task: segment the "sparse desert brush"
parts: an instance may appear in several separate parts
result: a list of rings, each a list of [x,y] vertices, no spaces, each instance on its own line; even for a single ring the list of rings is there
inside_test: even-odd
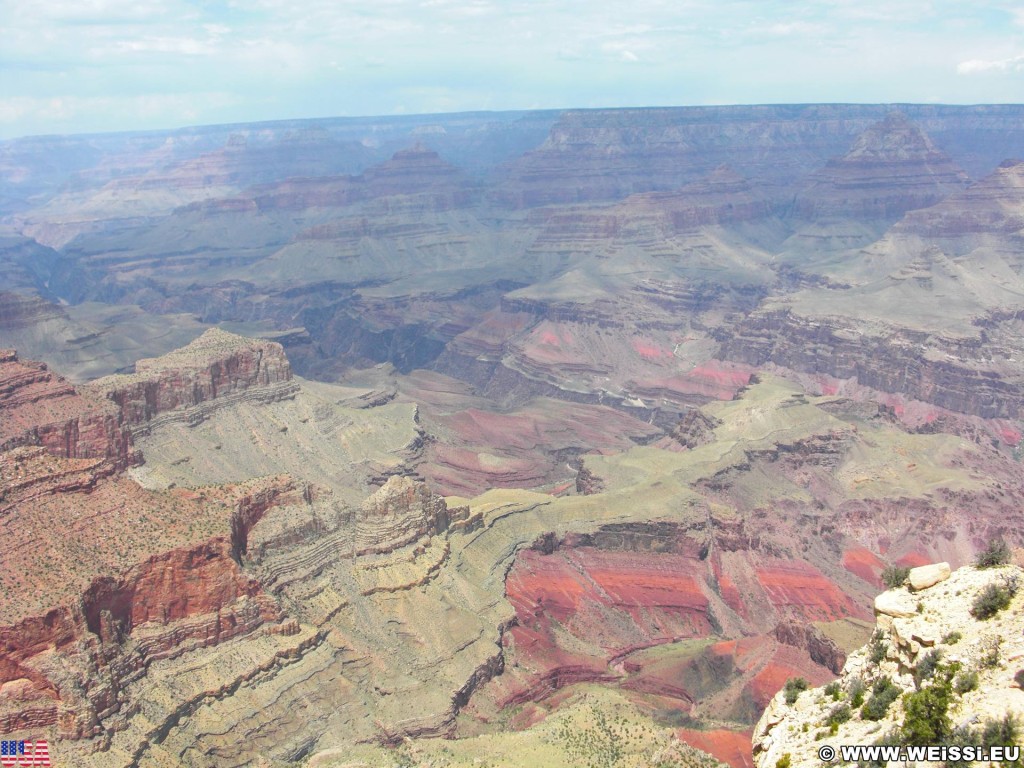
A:
[[[993,582],[986,585],[974,600],[970,609],[971,615],[980,620],[988,620],[1009,606],[1018,589],[1017,578],[1004,579],[997,583]]]
[[[892,589],[902,586],[906,581],[909,575],[910,567],[888,566],[882,571],[881,578],[887,588]]]
[[[890,706],[901,694],[900,688],[891,682],[890,677],[884,676],[875,681],[872,687],[872,694],[861,710],[861,717],[866,720],[880,721],[886,714]]]
[[[784,687],[786,703],[791,705],[795,703],[801,692],[805,691],[809,688],[809,684],[807,680],[801,677],[791,678],[786,682]]]
[[[1009,563],[1012,555],[1010,548],[1003,538],[999,537],[991,539],[983,551],[979,553],[974,564],[979,568],[991,568]]]

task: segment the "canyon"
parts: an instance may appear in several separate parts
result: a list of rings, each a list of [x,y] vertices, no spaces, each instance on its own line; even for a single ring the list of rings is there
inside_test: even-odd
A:
[[[1022,544],[1024,161],[1024,109],[1015,106],[812,105],[509,113],[302,121],[145,134],[19,139],[0,143],[0,519],[9,543],[0,572],[0,729],[11,738],[49,738],[54,759],[87,766],[467,764],[484,757],[507,766],[526,753],[548,765],[574,765],[629,724],[632,764],[753,766],[750,733],[789,677],[825,685],[869,637],[883,569],[942,561],[965,566],[994,536]]]

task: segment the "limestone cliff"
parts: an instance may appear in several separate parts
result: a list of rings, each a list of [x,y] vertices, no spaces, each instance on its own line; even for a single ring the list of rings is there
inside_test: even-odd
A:
[[[791,682],[772,699],[753,734],[754,759],[758,768],[772,768],[779,765],[820,766],[819,749],[824,746],[888,744],[908,746],[932,744],[981,745],[1022,744],[1024,721],[1024,595],[1018,589],[1024,571],[1013,564],[989,568],[962,567],[951,574],[946,562],[912,569],[905,585],[880,594],[875,600],[876,630],[869,644],[850,655],[839,679],[827,687],[805,690]]]
[[[299,385],[292,381],[291,368],[280,344],[250,339],[216,329],[210,329],[190,344],[165,356],[137,361],[135,375],[104,377],[84,387],[92,395],[109,399],[119,406],[123,423],[137,432],[152,430],[154,418],[163,415],[162,421],[182,421],[198,423],[208,416],[211,410],[237,400],[248,399],[270,402],[294,395]]]

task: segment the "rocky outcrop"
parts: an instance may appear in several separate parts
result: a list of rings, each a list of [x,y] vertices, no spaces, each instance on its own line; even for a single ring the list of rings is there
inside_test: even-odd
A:
[[[20,448],[0,454],[0,498],[13,503],[0,513],[7,534],[23,542],[26,551],[43,551],[45,557],[25,557],[21,550],[3,555],[0,588],[7,597],[0,620],[0,719],[7,732],[47,729],[60,739],[75,741],[110,737],[139,706],[138,692],[131,689],[154,664],[256,633],[266,621],[276,622],[283,616],[276,602],[265,594],[260,583],[242,571],[233,537],[235,517],[254,523],[272,504],[302,504],[302,497],[288,480],[279,478],[193,494],[152,494],[97,460],[57,459],[36,448]],[[54,518],[75,532],[73,537],[52,535]]]
[[[58,305],[52,304],[37,296],[14,293],[3,291],[0,294],[0,332],[27,327],[44,323],[48,320],[65,318],[66,314]]]
[[[907,581],[911,589],[917,591],[931,587],[950,577],[951,573],[949,563],[943,562],[912,568],[909,572]]]
[[[472,188],[459,169],[443,161],[436,152],[419,145],[399,151],[388,161],[368,168],[361,174],[350,176],[325,176],[323,167],[317,172],[301,175],[271,184],[262,184],[249,189],[244,196],[210,199],[190,204],[181,212],[226,213],[268,213],[278,211],[301,211],[345,208],[362,202],[400,196],[416,196],[422,199],[411,205],[412,209],[443,210],[464,206],[472,202],[475,196]],[[301,237],[311,239],[323,238],[328,231],[335,237],[341,234],[338,229],[320,225],[305,232]]]
[[[143,705],[137,683],[146,679],[151,666],[259,634],[265,622],[279,622],[283,611],[244,568],[248,534],[269,510],[286,504],[298,508],[313,502],[313,493],[283,476],[197,491],[145,491],[122,471],[141,458],[133,452],[125,409],[100,394],[109,390],[87,386],[78,391],[42,364],[20,361],[12,350],[0,351],[0,522],[5,536],[20,544],[0,553],[0,725],[6,733],[45,732],[67,744],[93,741],[87,752],[106,744]],[[196,366],[191,372],[165,368],[166,360],[142,364],[155,412],[169,404],[202,404],[206,399],[290,382],[290,372],[278,346],[255,344],[248,358],[242,340],[215,332],[199,342],[187,356]],[[274,631],[283,638],[299,634],[287,629]]]
[[[956,239],[987,233],[1013,237],[1024,225],[1024,217],[1021,213],[1021,206],[1024,199],[1024,160],[1011,159],[1003,162],[989,175],[950,199],[929,209],[916,211],[909,215],[894,229],[897,234],[912,234],[931,238]]]
[[[377,491],[366,500],[357,516],[352,545],[357,555],[388,553],[422,539],[445,534],[452,524],[464,524],[469,516],[469,507],[459,507],[450,511],[443,498],[434,494],[425,483],[415,481],[405,476],[393,476]]]
[[[764,196],[757,194],[748,180],[727,166],[721,166],[706,177],[673,191],[643,193],[632,195],[614,206],[540,209],[530,213],[530,220],[543,228],[533,248],[539,250],[583,251],[590,247],[606,247],[612,239],[640,245],[707,226],[737,224],[765,218],[770,214],[770,204]]]
[[[189,345],[162,357],[137,361],[135,374],[104,377],[83,388],[95,397],[103,397],[118,405],[123,423],[137,433],[151,431],[163,420],[193,422],[203,421],[212,410],[240,400],[269,402],[293,396],[299,387],[292,379],[291,367],[279,343],[249,339],[216,329],[210,329]]]
[[[935,339],[922,331],[894,328],[883,334],[851,333],[843,327],[847,318],[822,318],[802,316],[787,309],[772,309],[753,313],[734,328],[720,332],[722,358],[756,366],[771,363],[797,371],[826,373],[838,379],[854,379],[861,385],[884,392],[901,393],[952,411],[988,418],[1018,418],[1024,403],[1024,390],[1019,375],[983,357],[979,343],[945,340],[949,353],[921,356],[921,346]]]
[[[770,702],[753,733],[754,763],[760,768],[771,768],[781,761],[796,766],[820,766],[819,749],[822,745],[887,744],[908,747],[935,744],[1020,746],[1019,736],[999,726],[1024,719],[1024,698],[1019,669],[1024,658],[1024,640],[1019,629],[1024,596],[1019,590],[1024,571],[1014,565],[983,569],[963,567],[944,579],[910,593],[903,587],[879,595],[875,605],[876,630],[869,644],[850,655],[838,680],[826,689],[780,691]],[[995,611],[982,608],[993,591],[1003,595]]]
[[[806,219],[852,218],[860,221],[876,219],[896,219],[908,211],[933,205],[963,189],[968,177],[945,153],[938,149],[921,128],[899,112],[894,112],[862,133],[842,158],[832,160],[821,170],[812,175],[806,188],[797,195],[792,209],[795,216]]]
[[[773,634],[780,643],[806,650],[811,659],[818,664],[830,670],[835,674],[839,674],[846,661],[846,654],[836,645],[835,641],[824,635],[811,625],[789,620],[777,625]]]
[[[79,391],[63,378],[55,374],[43,363],[19,360],[15,350],[0,350],[0,453],[19,446],[42,446],[56,456],[71,458],[101,458],[109,460],[115,467],[122,468],[136,460],[131,436],[123,427],[117,408],[85,389]]]

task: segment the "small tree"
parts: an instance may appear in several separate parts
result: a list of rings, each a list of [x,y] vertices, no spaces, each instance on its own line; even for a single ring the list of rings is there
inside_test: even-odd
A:
[[[918,661],[914,671],[915,686],[920,689],[922,682],[930,679],[939,665],[942,657],[942,653],[941,649],[934,649],[923,655]]]
[[[881,633],[876,630],[871,639],[868,648],[869,661],[873,664],[879,664],[886,658],[888,650],[887,645]]]
[[[808,681],[800,676],[796,678],[790,678],[786,683],[784,687],[785,695],[785,700],[787,704],[791,705],[795,703],[800,693],[807,690],[809,686]]]
[[[1016,585],[990,583],[980,592],[973,602],[970,611],[971,615],[980,620],[985,620],[994,616],[1000,611],[1008,607],[1016,591]]]
[[[906,581],[909,575],[910,567],[888,566],[882,571],[881,578],[887,589],[893,589],[902,586]]]
[[[861,678],[857,677],[851,681],[849,691],[851,706],[855,708],[861,707],[864,703],[866,687],[864,682]]]
[[[952,690],[951,675],[948,670],[943,670],[943,674],[935,679],[931,685],[907,696],[904,701],[905,719],[900,731],[905,744],[915,746],[922,746],[942,743],[952,733],[952,726],[947,713],[951,698]]]
[[[1011,552],[1009,546],[1002,537],[997,537],[990,540],[986,548],[978,554],[975,565],[979,568],[987,568],[999,566],[1009,563],[1011,556]]]
[[[861,709],[861,717],[866,720],[878,721],[884,718],[890,706],[900,695],[900,689],[888,677],[884,676],[875,681],[872,687],[872,695]]]

